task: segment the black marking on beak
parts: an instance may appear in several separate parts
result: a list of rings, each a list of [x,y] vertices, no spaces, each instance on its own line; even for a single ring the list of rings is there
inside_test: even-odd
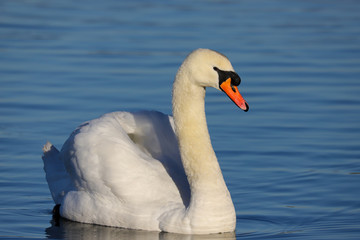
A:
[[[212,68],[218,73],[219,77],[219,86],[225,81],[230,78],[231,78],[231,85],[236,86],[240,85],[241,81],[241,79],[238,74],[232,71],[225,71],[218,69],[220,68],[214,67]]]

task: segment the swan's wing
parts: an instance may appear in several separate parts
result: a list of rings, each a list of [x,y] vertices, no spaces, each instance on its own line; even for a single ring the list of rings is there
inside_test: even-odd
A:
[[[189,187],[181,163],[176,139],[169,116],[156,112],[142,112],[136,113],[117,112],[104,115],[100,118],[85,123],[75,130],[64,144],[59,156],[76,190],[68,193],[63,201],[62,215],[71,219],[108,225],[124,225],[115,221],[122,221],[111,217],[111,215],[127,217],[126,223],[130,223],[131,218],[137,221],[141,221],[138,216],[157,215],[153,212],[170,205],[188,205]],[[84,213],[97,219],[84,220]],[[107,216],[100,219],[102,215]]]
[[[144,111],[146,112],[138,112],[133,114],[135,122],[134,132],[130,135],[135,136],[131,139],[144,151],[151,155],[151,157],[158,160],[164,167],[171,178],[178,188],[184,204],[188,206],[190,199],[190,189],[181,160],[177,139],[174,130],[173,118],[171,116],[165,115],[159,112],[152,111],[152,112]]]
[[[43,148],[43,154],[42,158],[44,163],[44,170],[46,174],[46,177],[51,194],[55,204],[60,204],[65,194],[70,191],[75,189],[73,185],[69,175],[65,168],[63,163],[60,159],[59,155],[60,155],[59,151],[48,141]]]

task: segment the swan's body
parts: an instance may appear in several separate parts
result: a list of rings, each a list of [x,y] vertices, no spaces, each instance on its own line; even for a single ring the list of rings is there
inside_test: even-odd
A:
[[[63,146],[60,152],[48,142],[44,147],[44,168],[51,193],[55,203],[60,205],[60,215],[68,219],[80,222],[135,229],[194,234],[202,234],[234,231],[236,222],[235,210],[210,141],[206,122],[204,105],[205,87],[210,86],[225,91],[240,108],[247,110],[248,106],[243,99],[239,99],[237,89],[234,85],[238,85],[240,80],[226,57],[211,50],[199,49],[189,55],[180,68],[174,82],[173,95],[173,118],[158,112],[141,112],[137,113],[119,112],[107,114],[97,119],[85,123],[75,130]],[[224,82],[233,90],[228,92]]]

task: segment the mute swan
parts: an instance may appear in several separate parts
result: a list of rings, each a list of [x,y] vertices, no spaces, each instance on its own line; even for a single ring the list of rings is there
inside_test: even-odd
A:
[[[84,123],[73,132],[59,151],[49,142],[45,143],[43,158],[46,177],[52,197],[61,216],[74,221],[125,228],[191,234],[205,234],[234,231],[236,222],[235,210],[210,140],[206,122],[204,100],[206,87],[212,87],[224,91],[236,105],[244,111],[248,111],[248,105],[239,92],[237,87],[240,83],[240,78],[234,71],[230,62],[223,54],[207,49],[197,49],[188,55],[178,70],[173,86],[173,117],[157,112],[114,112]]]

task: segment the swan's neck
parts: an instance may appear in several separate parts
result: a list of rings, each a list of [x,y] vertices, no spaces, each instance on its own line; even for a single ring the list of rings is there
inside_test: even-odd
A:
[[[173,112],[176,129],[182,160],[192,191],[202,191],[204,186],[205,185],[209,185],[220,180],[223,180],[217,159],[212,147],[206,121],[204,105],[205,88],[198,88],[191,93],[191,91],[183,92],[179,98],[174,90],[174,107]]]
[[[212,146],[206,122],[204,97],[205,99],[205,88],[192,84],[186,79],[178,79],[185,77],[178,74],[177,79],[174,83],[173,96],[173,113],[180,150],[182,160],[191,190],[191,195],[190,204],[187,210],[193,224],[206,225],[212,224],[217,225],[229,224],[230,228],[235,224],[235,213],[233,204],[229,193],[223,178],[222,173]]]

